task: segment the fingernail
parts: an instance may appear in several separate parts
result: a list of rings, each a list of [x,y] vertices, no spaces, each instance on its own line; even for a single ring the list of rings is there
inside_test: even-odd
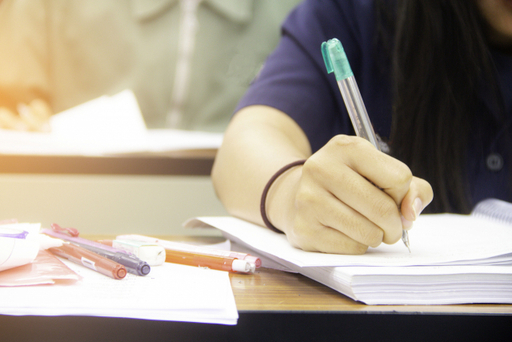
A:
[[[401,216],[402,226],[404,230],[410,230],[412,228],[413,224],[413,222],[408,220],[402,215]]]
[[[414,220],[416,220],[421,213],[423,209],[423,204],[421,199],[420,198],[416,198],[413,203],[413,206],[412,206],[414,213]]]

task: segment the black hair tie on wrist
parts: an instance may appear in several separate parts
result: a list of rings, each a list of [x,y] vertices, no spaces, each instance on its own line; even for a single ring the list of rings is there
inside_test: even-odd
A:
[[[278,177],[288,170],[295,166],[304,164],[306,160],[299,160],[288,164],[284,166],[275,173],[270,179],[267,183],[263,191],[260,204],[260,210],[263,221],[268,228],[273,231],[280,233],[283,233],[273,225],[269,220],[266,213],[266,198],[269,190],[271,186]]]

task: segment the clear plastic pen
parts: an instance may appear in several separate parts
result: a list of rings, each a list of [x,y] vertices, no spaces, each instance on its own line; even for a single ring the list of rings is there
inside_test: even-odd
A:
[[[328,74],[334,72],[337,82],[339,88],[355,131],[357,135],[369,141],[380,151],[381,149],[370,121],[361,95],[356,81],[352,71],[347,57],[341,43],[338,39],[334,38],[322,43],[321,50]],[[410,248],[408,234],[407,230],[402,230],[402,240],[410,253]]]

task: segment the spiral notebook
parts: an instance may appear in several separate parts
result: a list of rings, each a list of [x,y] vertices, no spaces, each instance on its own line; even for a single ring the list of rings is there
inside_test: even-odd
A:
[[[412,253],[401,243],[370,248],[366,254],[357,256],[307,252],[292,247],[284,235],[233,217],[202,217],[186,222],[189,227],[214,227],[220,229],[227,238],[252,250],[254,254],[292,271],[297,272],[328,286],[355,300],[371,305],[419,305],[479,303],[512,303],[512,204],[497,200],[486,200],[478,205],[471,215],[440,214],[420,216],[409,233]]]

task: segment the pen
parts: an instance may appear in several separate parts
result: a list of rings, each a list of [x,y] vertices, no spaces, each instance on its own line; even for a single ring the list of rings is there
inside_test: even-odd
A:
[[[122,279],[126,276],[127,272],[124,266],[104,257],[79,246],[68,243],[64,243],[62,246],[58,247],[49,248],[49,251],[58,256],[69,260],[75,263],[79,264],[115,279]]]
[[[124,253],[117,252],[113,252],[100,248],[88,245],[83,245],[75,242],[73,243],[88,250],[111,260],[124,266],[128,272],[140,276],[144,276],[150,273],[151,268],[147,262],[141,260],[135,256]]]
[[[118,263],[126,267],[128,272],[142,276],[149,274],[150,270],[150,266],[145,262],[133,255],[125,251],[114,248],[110,246],[95,242],[84,238],[74,237],[48,229],[43,229],[41,233],[67,241],[84,248]]]
[[[130,255],[131,253],[118,249],[114,248],[111,246],[106,245],[90,240],[76,236],[70,236],[66,234],[57,232],[57,231],[49,229],[43,229],[41,232],[47,235],[84,246],[86,245],[107,250],[113,253],[117,253],[118,252]],[[52,227],[59,227],[55,224],[52,224]]]
[[[146,242],[156,243],[168,250],[173,250],[189,252],[200,254],[223,257],[229,257],[247,261],[255,267],[253,268],[259,268],[261,265],[261,259],[250,254],[232,251],[223,250],[201,246],[196,246],[188,244],[164,240],[146,236],[134,234],[124,235],[117,236],[117,240],[130,240]]]
[[[321,49],[325,65],[328,73],[334,72],[337,82],[339,88],[355,131],[358,136],[364,138],[369,141],[381,152],[381,149],[370,121],[362,98],[359,89],[352,71],[347,57],[341,43],[338,39],[334,38],[322,43]],[[402,231],[402,241],[411,253],[407,229]]]
[[[231,257],[225,257],[206,255],[197,254],[189,252],[172,250],[166,249],[166,262],[174,263],[192,266],[205,267],[212,269],[224,271],[248,273],[252,273],[254,269],[249,262]]]

